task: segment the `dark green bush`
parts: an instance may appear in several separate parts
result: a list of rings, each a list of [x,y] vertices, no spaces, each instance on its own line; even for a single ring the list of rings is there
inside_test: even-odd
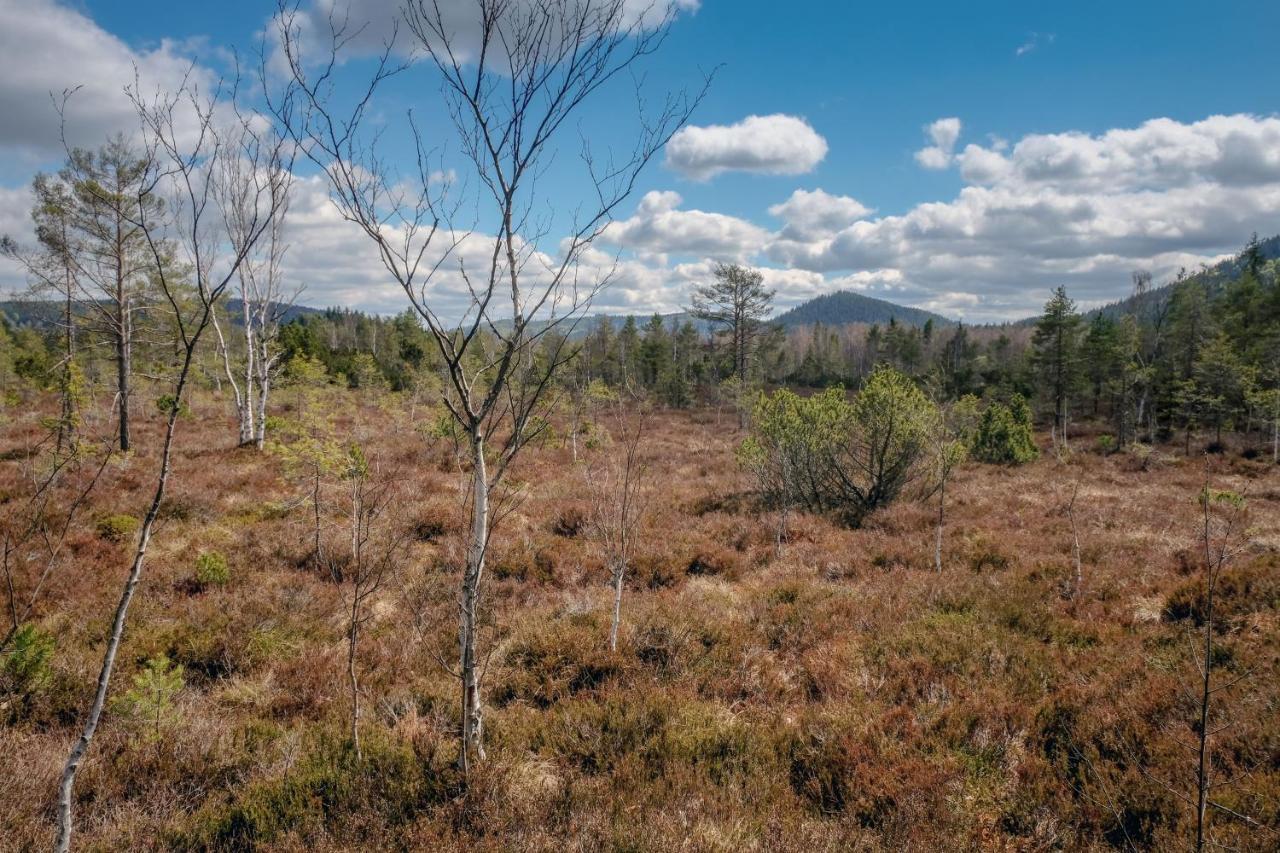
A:
[[[972,454],[975,459],[992,464],[1022,464],[1037,459],[1039,452],[1034,440],[1030,410],[1023,398],[1015,395],[1008,406],[994,402],[983,412],[973,444]]]

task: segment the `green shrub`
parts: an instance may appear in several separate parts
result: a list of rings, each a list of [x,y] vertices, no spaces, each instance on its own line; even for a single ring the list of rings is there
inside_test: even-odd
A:
[[[13,636],[11,649],[0,660],[0,669],[11,683],[14,693],[25,694],[38,688],[47,681],[50,675],[49,663],[55,644],[53,637],[41,631],[33,624],[24,624]]]
[[[98,536],[105,540],[113,542],[122,542],[137,532],[140,526],[140,522],[136,517],[125,514],[114,514],[99,519],[96,526]]]
[[[762,395],[755,407],[753,435],[739,448],[739,461],[756,476],[766,501],[775,508],[800,506],[811,511],[835,513],[852,526],[857,526],[867,515],[893,502],[910,482],[925,473],[923,463],[932,439],[941,424],[939,410],[906,375],[883,365],[872,373],[859,393],[850,402],[838,387],[804,399],[783,388],[770,397]]]
[[[230,578],[230,573],[227,561],[224,555],[216,551],[211,551],[200,554],[196,560],[195,579],[202,586],[220,586],[226,584]]]
[[[157,741],[162,736],[164,728],[177,717],[173,702],[179,692],[185,687],[184,670],[181,665],[174,666],[167,657],[156,657],[148,660],[141,671],[133,677],[133,687],[116,701],[115,706],[117,711],[144,727],[144,738],[149,741]]]
[[[363,760],[357,756],[349,741],[324,735],[312,741],[296,764],[283,778],[253,782],[234,789],[229,802],[214,802],[197,814],[188,828],[175,834],[173,846],[180,849],[248,850],[292,834],[303,837],[336,835],[356,847],[367,848],[369,841],[361,829],[372,812],[390,827],[405,825],[431,807],[457,798],[463,788],[457,771],[433,755],[420,755],[411,747],[388,738],[372,729],[363,741]]]
[[[189,417],[191,413],[189,408],[186,403],[181,401],[172,394],[164,394],[156,399],[156,404],[157,408],[161,414],[167,417],[176,410],[178,415],[182,417]]]
[[[1015,395],[1008,406],[994,402],[983,412],[973,444],[972,454],[974,458],[987,463],[1012,465],[1030,462],[1038,457],[1039,452],[1034,440],[1030,410],[1022,396]]]

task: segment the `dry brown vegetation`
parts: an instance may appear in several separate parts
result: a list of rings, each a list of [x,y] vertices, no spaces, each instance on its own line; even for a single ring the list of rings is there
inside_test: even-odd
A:
[[[607,651],[611,601],[607,571],[584,529],[583,481],[558,437],[526,451],[515,474],[526,494],[494,535],[485,626],[488,759],[464,785],[456,770],[458,684],[439,663],[456,655],[456,589],[464,536],[457,461],[448,440],[425,436],[394,407],[334,390],[338,435],[362,432],[373,467],[397,479],[392,526],[412,536],[396,569],[369,604],[360,647],[363,759],[358,761],[349,739],[343,581],[314,567],[306,489],[277,456],[237,448],[225,401],[201,394],[181,422],[175,478],[122,649],[115,697],[151,657],[183,665],[186,681],[160,739],[110,710],[77,787],[77,843],[82,849],[879,850],[1186,849],[1194,835],[1194,631],[1201,605],[1196,535],[1203,462],[1160,451],[1144,465],[1128,454],[1078,453],[1069,469],[1050,455],[1020,468],[965,464],[950,485],[943,572],[933,572],[933,509],[905,500],[852,531],[820,517],[795,515],[779,557],[772,520],[761,520],[733,453],[741,435],[713,410],[655,414],[646,446],[656,491],[630,574],[617,653]],[[41,849],[52,841],[55,783],[93,684],[129,547],[100,532],[96,520],[140,513],[146,501],[160,419],[138,423],[138,453],[110,466],[68,543],[73,555],[42,595],[33,619],[56,643],[47,680],[0,706],[0,848]],[[1234,453],[1211,459],[1213,486],[1248,493],[1252,544],[1223,575],[1219,677],[1226,684],[1213,751],[1217,775],[1236,780],[1215,791],[1211,837],[1238,850],[1274,850],[1280,837],[1280,472]],[[8,501],[21,493],[22,452],[40,433],[30,403],[11,408],[1,441],[0,484]],[[1072,534],[1067,514],[1076,469],[1084,594],[1073,602]],[[227,556],[230,578],[224,585],[194,581],[197,555],[215,550]],[[343,542],[341,487],[331,486],[327,538]]]

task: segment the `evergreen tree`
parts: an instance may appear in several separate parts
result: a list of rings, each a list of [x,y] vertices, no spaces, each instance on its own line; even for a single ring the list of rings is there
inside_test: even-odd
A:
[[[774,292],[765,289],[761,272],[734,264],[719,264],[715,269],[712,283],[697,287],[694,293],[691,314],[725,332],[729,338],[732,352],[732,376],[743,382],[752,381],[753,362],[764,327],[764,322],[770,310]]]
[[[1060,286],[1054,292],[1037,324],[1033,339],[1033,362],[1045,393],[1051,401],[1053,413],[1053,425],[1055,440],[1066,441],[1066,427],[1069,404],[1079,381],[1080,371],[1079,332],[1081,320],[1074,303],[1067,295],[1065,288]]]

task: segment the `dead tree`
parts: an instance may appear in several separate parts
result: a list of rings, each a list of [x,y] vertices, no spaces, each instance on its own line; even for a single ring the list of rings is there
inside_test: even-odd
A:
[[[465,773],[472,757],[483,760],[483,713],[479,629],[487,553],[500,502],[510,498],[503,479],[520,450],[543,431],[555,395],[553,378],[575,353],[571,333],[614,272],[613,265],[589,266],[583,257],[634,188],[638,175],[686,120],[698,98],[669,98],[651,119],[642,121],[634,149],[618,158],[596,156],[584,140],[581,157],[594,191],[579,206],[565,238],[549,240],[550,223],[539,219],[548,203],[538,183],[582,105],[661,45],[675,9],[637,16],[625,0],[547,0],[534,4],[474,0],[474,38],[458,34],[434,0],[407,0],[400,11],[409,38],[387,42],[368,82],[349,110],[339,113],[333,96],[340,55],[361,28],[330,16],[328,50],[316,61],[304,55],[296,7],[281,4],[277,30],[291,83],[273,98],[272,110],[302,152],[324,171],[337,210],[371,240],[387,273],[401,286],[438,352],[444,383],[441,401],[464,438],[470,471],[468,543],[459,587],[458,669],[461,699],[459,763]],[[393,175],[364,126],[377,90],[388,78],[414,70],[412,62],[393,58],[406,43],[443,82],[444,107],[473,180],[441,181],[412,112],[407,132],[417,154],[412,175]],[[469,200],[491,233],[458,226],[453,216]],[[452,309],[440,293],[448,282],[462,293],[462,304]]]
[[[288,291],[284,285],[282,265],[287,248],[282,229],[286,210],[282,210],[253,254],[237,273],[239,325],[243,339],[235,354],[237,365],[233,368],[233,354],[215,312],[213,322],[225,374],[232,391],[237,416],[239,444],[262,450],[265,444],[268,401],[274,379],[279,373],[283,351],[278,344],[281,325],[301,293],[301,287]],[[252,226],[252,212],[233,209],[231,226],[240,230]]]
[[[291,165],[281,139],[261,129],[250,116],[226,117],[220,98],[224,93],[233,105],[236,91],[203,93],[187,80],[177,92],[147,98],[136,84],[127,90],[140,121],[146,171],[132,187],[133,201],[117,206],[131,233],[141,234],[154,266],[157,288],[171,313],[177,341],[163,434],[153,492],[139,530],[130,568],[114,613],[93,700],[64,767],[59,788],[56,850],[69,850],[73,825],[73,792],[76,775],[98,727],[133,596],[141,578],[150,541],[171,475],[176,428],[198,345],[230,283],[282,207]],[[251,227],[239,231],[229,227],[232,207],[249,203],[254,212]],[[163,208],[151,200],[164,196],[163,221],[157,218]],[[248,162],[252,167],[230,167],[231,160]],[[170,261],[181,255],[181,266]]]
[[[604,449],[584,471],[585,489],[591,504],[588,518],[591,532],[603,555],[609,573],[613,596],[609,647],[611,652],[616,651],[621,617],[621,606],[626,577],[648,506],[648,462],[643,453],[647,413],[642,404],[635,404],[631,413],[623,401],[614,404],[612,448]]]

